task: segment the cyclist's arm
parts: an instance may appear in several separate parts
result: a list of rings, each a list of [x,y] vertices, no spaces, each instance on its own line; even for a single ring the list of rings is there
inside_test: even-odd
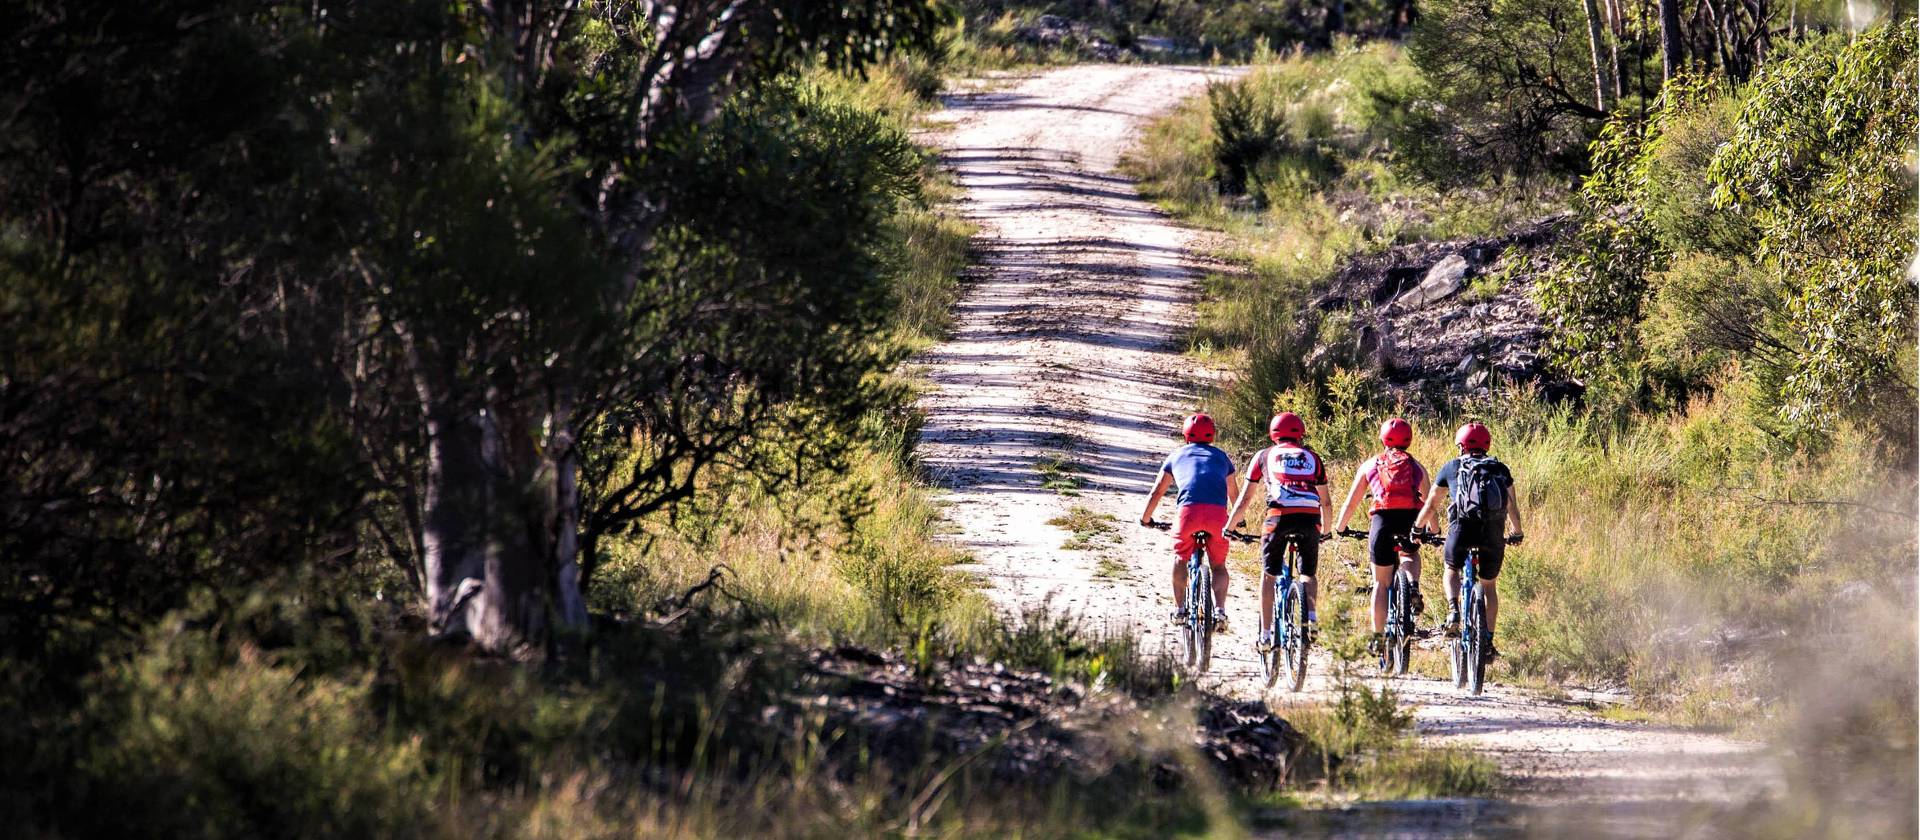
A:
[[[1337,527],[1333,530],[1337,532],[1346,529],[1353,513],[1358,505],[1364,498],[1365,490],[1364,473],[1356,473],[1349,495],[1343,504],[1337,520]]]
[[[1141,516],[1141,522],[1145,523],[1151,521],[1156,508],[1173,480],[1171,473],[1163,471],[1151,493]]]
[[[1330,487],[1326,482],[1315,486],[1315,491],[1319,500],[1319,527],[1321,533],[1328,533],[1328,524],[1332,522],[1332,513]]]
[[[1243,524],[1242,517],[1251,500],[1256,488],[1262,487],[1260,482],[1249,480],[1241,485],[1228,519],[1228,528],[1233,529]],[[1256,454],[1253,458],[1250,458],[1245,469],[1246,473],[1251,475],[1260,455]],[[1237,479],[1240,473],[1236,472],[1232,477]]]
[[[1436,483],[1430,490],[1424,504],[1416,518],[1415,527],[1429,531],[1437,531],[1435,525],[1436,511],[1443,500],[1448,490]]]
[[[1229,474],[1227,478],[1229,500],[1238,499],[1243,503],[1247,485],[1241,482],[1239,472],[1237,471]],[[1236,505],[1223,530],[1237,530],[1239,507]]]
[[[1507,511],[1507,516],[1510,526],[1510,535],[1519,536],[1524,534],[1520,497],[1519,493],[1515,492],[1514,488],[1510,484]]]

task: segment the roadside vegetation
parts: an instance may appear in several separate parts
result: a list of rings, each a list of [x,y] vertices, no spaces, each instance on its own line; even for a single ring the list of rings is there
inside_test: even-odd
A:
[[[1585,31],[1542,30],[1547,6],[1577,24],[1579,4],[1425,4],[1407,44],[1343,44],[1327,52],[1260,54],[1247,78],[1217,87],[1154,124],[1129,166],[1162,205],[1183,219],[1227,233],[1230,270],[1209,278],[1190,350],[1231,374],[1206,405],[1228,421],[1227,440],[1251,451],[1274,410],[1305,415],[1314,445],[1336,462],[1336,491],[1375,446],[1380,419],[1405,412],[1419,428],[1413,452],[1433,469],[1452,455],[1451,430],[1470,418],[1493,426],[1496,454],[1514,467],[1527,503],[1528,542],[1510,550],[1502,584],[1499,680],[1626,687],[1642,715],[1763,735],[1821,768],[1912,766],[1914,739],[1914,290],[1905,275],[1913,241],[1914,22],[1909,15],[1850,35],[1831,17],[1755,61],[1708,61],[1662,85],[1659,44],[1629,30],[1617,51],[1652,63],[1603,78],[1600,103],[1564,108],[1500,66],[1591,67]],[[1436,406],[1425,386],[1342,350],[1354,320],[1314,308],[1335,269],[1397,245],[1485,237],[1550,214],[1571,214],[1570,233],[1507,275],[1481,275],[1458,294],[1484,300],[1521,281],[1546,330],[1553,368],[1585,386],[1580,394],[1549,399],[1527,381],[1458,389]],[[1796,781],[1796,819],[1848,820],[1847,807],[1823,804],[1835,786],[1812,772]],[[1877,819],[1912,801],[1903,778],[1847,799]],[[1441,604],[1439,574],[1427,575],[1427,603]]]

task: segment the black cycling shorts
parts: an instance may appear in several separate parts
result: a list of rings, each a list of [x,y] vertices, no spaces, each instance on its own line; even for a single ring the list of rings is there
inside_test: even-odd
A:
[[[1454,521],[1450,523],[1443,549],[1445,565],[1449,568],[1457,571],[1463,569],[1468,552],[1477,547],[1480,551],[1476,576],[1484,581],[1498,579],[1502,567],[1506,545],[1502,526],[1505,522],[1483,523]]]
[[[1261,554],[1265,571],[1269,574],[1278,575],[1283,568],[1287,535],[1299,535],[1298,544],[1299,548],[1296,574],[1309,578],[1316,574],[1319,548],[1319,515],[1315,513],[1279,514],[1271,509],[1265,523]]]
[[[1393,509],[1374,512],[1371,517],[1368,545],[1372,564],[1376,566],[1396,566],[1399,561],[1395,543],[1404,543],[1417,557],[1417,545],[1409,537],[1419,511],[1415,509]]]

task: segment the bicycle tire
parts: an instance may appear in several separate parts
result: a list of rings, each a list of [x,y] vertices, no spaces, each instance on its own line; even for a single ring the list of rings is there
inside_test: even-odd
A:
[[[1196,616],[1200,608],[1198,573],[1190,559],[1187,599],[1188,617],[1179,625],[1183,645],[1183,664],[1190,672],[1198,666],[1199,643]]]
[[[1260,655],[1264,681],[1264,688],[1270,690],[1276,683],[1281,672],[1287,641],[1289,637],[1285,630],[1285,617],[1291,601],[1290,593],[1284,590],[1275,593],[1280,600],[1273,610],[1274,619],[1268,628],[1270,644],[1267,650]]]
[[[1450,672],[1456,689],[1464,688],[1467,684],[1468,672],[1466,661],[1468,645],[1467,641],[1471,627],[1469,623],[1471,616],[1462,616],[1456,637],[1450,640],[1449,649]],[[1474,594],[1471,587],[1463,586],[1463,598],[1470,598]]]
[[[1211,649],[1215,627],[1214,615],[1216,606],[1212,582],[1211,566],[1203,561],[1199,574],[1201,598],[1205,607],[1196,614],[1197,628],[1196,632],[1198,644],[1196,673],[1205,674],[1210,668]]]
[[[1468,689],[1472,695],[1481,695],[1484,686],[1485,656],[1485,648],[1489,635],[1485,628],[1484,603],[1476,586],[1475,597],[1470,608],[1473,615],[1472,628],[1472,643],[1467,655],[1468,673]]]
[[[1287,618],[1290,625],[1286,663],[1289,673],[1289,691],[1299,692],[1304,684],[1311,642],[1307,630],[1307,616],[1311,605],[1296,581],[1293,585],[1292,607]]]
[[[1396,579],[1400,584],[1400,591],[1397,627],[1398,633],[1398,643],[1395,655],[1395,675],[1405,675],[1409,672],[1413,639],[1414,621],[1412,602],[1413,595],[1417,590],[1418,583],[1408,571],[1401,569],[1396,572]]]

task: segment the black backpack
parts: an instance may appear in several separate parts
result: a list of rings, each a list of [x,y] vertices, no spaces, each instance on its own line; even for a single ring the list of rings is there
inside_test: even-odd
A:
[[[1460,460],[1457,472],[1451,488],[1453,517],[1456,521],[1498,524],[1504,520],[1513,481],[1508,467],[1492,456],[1463,456]]]

